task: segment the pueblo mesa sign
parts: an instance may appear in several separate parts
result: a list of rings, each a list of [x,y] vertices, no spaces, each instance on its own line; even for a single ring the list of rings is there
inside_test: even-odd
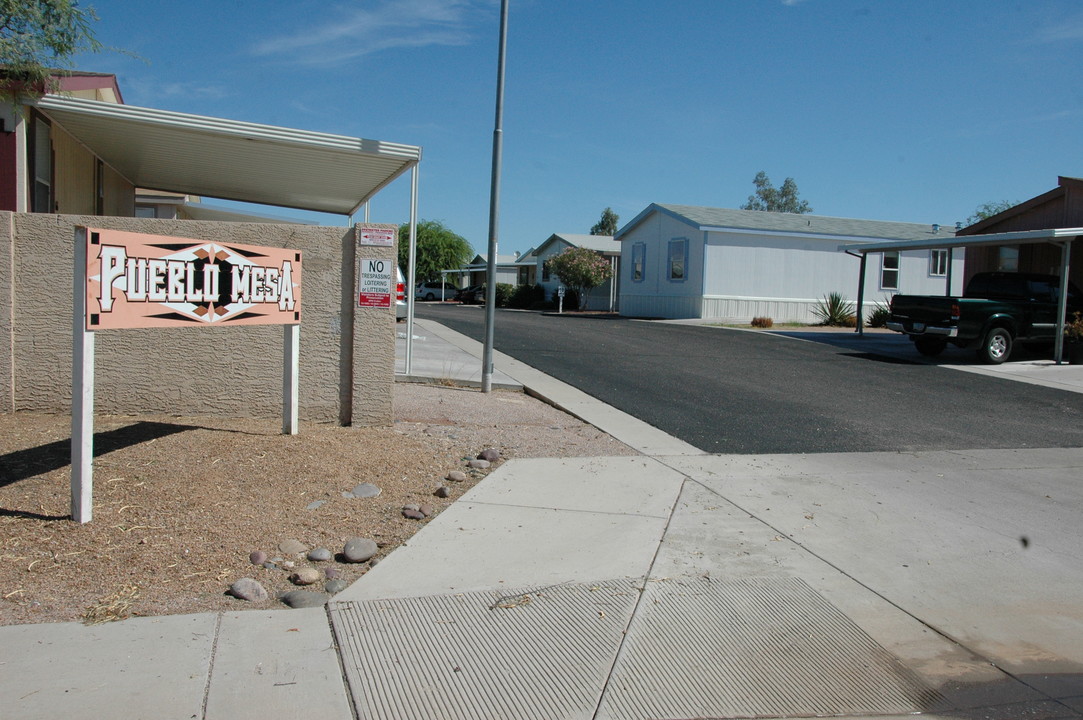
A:
[[[86,330],[152,327],[244,325],[249,324],[299,324],[301,312],[301,253],[297,250],[204,241],[100,229],[86,229]]]

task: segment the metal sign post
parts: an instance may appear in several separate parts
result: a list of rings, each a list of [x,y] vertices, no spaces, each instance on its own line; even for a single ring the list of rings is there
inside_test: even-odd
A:
[[[75,232],[75,254],[73,298],[74,305],[73,322],[71,469],[71,514],[74,521],[84,523],[92,520],[93,465],[94,369],[94,334],[86,330],[87,304],[86,282],[87,254],[87,229],[79,227]]]
[[[92,520],[95,332],[101,330],[156,327],[284,324],[283,355],[283,434],[298,433],[299,360],[302,254],[295,250],[199,241],[121,231],[77,227],[74,238],[71,472],[71,515],[76,522],[85,523]]]

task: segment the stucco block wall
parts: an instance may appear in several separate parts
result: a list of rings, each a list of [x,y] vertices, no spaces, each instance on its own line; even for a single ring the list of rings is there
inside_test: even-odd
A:
[[[300,416],[303,420],[367,424],[389,424],[394,364],[394,309],[367,310],[354,307],[355,250],[353,231],[349,228],[57,215],[0,213],[0,246],[8,248],[8,258],[0,257],[0,313],[7,342],[0,341],[0,371],[5,372],[4,410],[70,412],[72,357],[72,294],[75,226],[80,225],[210,241],[299,249],[303,252],[301,345],[300,350]],[[282,417],[283,328],[279,326],[105,330],[96,333],[96,412],[123,414],[153,413],[255,417]],[[365,248],[366,256],[395,259],[395,248]]]

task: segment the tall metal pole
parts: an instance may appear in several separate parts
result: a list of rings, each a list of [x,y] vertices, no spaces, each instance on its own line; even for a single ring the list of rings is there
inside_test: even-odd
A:
[[[408,260],[407,278],[404,299],[407,304],[407,321],[405,347],[405,374],[409,377],[412,373],[412,358],[415,300],[414,286],[416,282],[416,252],[417,238],[419,166],[415,162],[411,171],[411,179]]]
[[[495,123],[493,143],[487,269],[485,332],[482,363],[482,392],[487,393],[491,392],[492,384],[496,289],[496,271],[498,240],[499,208],[499,196],[502,150],[503,99],[505,68],[508,0],[502,0],[501,7]]]

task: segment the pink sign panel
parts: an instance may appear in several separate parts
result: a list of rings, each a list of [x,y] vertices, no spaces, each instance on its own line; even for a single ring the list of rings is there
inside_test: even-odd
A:
[[[87,228],[87,266],[86,270],[87,330],[157,327],[269,324],[298,324],[301,318],[301,252],[296,250],[203,241],[130,232]]]

